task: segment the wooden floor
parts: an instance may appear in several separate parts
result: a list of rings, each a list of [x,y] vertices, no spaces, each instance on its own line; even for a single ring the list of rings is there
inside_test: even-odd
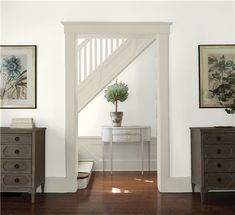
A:
[[[109,173],[100,173],[98,172],[93,174],[89,187],[76,193],[62,194],[36,194],[36,204],[30,204],[30,196],[27,194],[3,194],[1,199],[2,215],[27,215],[31,214],[40,215],[78,215],[95,214],[93,215],[104,214],[110,215],[114,214],[119,215],[125,214],[134,215],[150,215],[154,214],[163,215],[191,214],[196,215],[235,215],[235,199],[234,195],[229,197],[218,198],[213,200],[207,204],[201,204],[200,200],[200,196],[198,193],[194,194],[189,193],[179,194],[160,194],[156,188],[156,173],[152,172],[146,173],[142,176],[139,172],[114,172],[112,177]]]

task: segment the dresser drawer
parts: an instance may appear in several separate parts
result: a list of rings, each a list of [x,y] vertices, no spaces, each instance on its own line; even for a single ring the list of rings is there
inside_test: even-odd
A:
[[[235,189],[235,173],[209,173],[205,175],[205,186],[207,186],[209,188],[225,188],[223,189],[234,187]]]
[[[206,158],[235,158],[235,144],[233,145],[222,145],[216,144],[218,145],[205,145],[204,148],[204,154]]]
[[[217,132],[213,133],[205,133],[203,136],[204,145],[205,144],[234,144],[235,146],[235,133],[233,132],[228,132],[224,133],[220,132]]]
[[[235,159],[206,159],[205,164],[205,172],[235,172]]]
[[[31,175],[29,174],[2,174],[1,177],[1,185],[6,186],[18,186],[16,187],[23,186],[21,187],[26,186],[31,186]]]
[[[23,173],[31,173],[31,160],[8,160],[2,159],[1,162],[1,172],[4,173],[14,172]]]
[[[31,144],[32,140],[31,139],[31,134],[15,134],[11,133],[13,134],[1,134],[1,144],[22,144],[20,145],[25,144]]]
[[[1,158],[19,158],[30,159],[31,157],[31,145],[1,145]]]
[[[130,135],[124,134],[126,135],[114,135],[113,138],[113,142],[139,142],[140,140],[140,135]]]

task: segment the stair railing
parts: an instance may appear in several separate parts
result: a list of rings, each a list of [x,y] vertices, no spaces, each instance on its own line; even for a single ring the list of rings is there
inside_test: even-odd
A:
[[[86,38],[88,39],[84,39],[80,44],[77,40],[76,53],[76,66],[78,77],[78,84],[85,80],[91,73],[95,71],[97,67],[98,67],[110,56],[128,39],[125,38]]]

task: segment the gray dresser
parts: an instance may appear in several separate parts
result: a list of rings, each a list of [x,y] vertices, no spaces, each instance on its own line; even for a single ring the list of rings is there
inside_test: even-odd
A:
[[[207,128],[191,128],[191,174],[192,190],[193,192],[196,184],[199,188],[201,193],[201,201],[204,202],[208,191],[225,190],[229,191],[231,190],[235,190],[235,128],[218,128],[211,127]]]
[[[31,193],[31,200],[33,204],[35,200],[35,194],[37,187],[41,185],[42,192],[44,192],[45,176],[45,128],[21,129],[15,129],[4,127],[0,128],[1,158],[1,192],[27,192]]]

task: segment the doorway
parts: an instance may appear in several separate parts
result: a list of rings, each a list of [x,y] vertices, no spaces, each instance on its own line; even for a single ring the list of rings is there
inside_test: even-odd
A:
[[[66,177],[68,180],[70,188],[76,190],[76,165],[77,161],[76,144],[78,127],[77,118],[78,109],[77,108],[78,104],[77,83],[76,84],[77,77],[75,70],[76,66],[74,54],[75,52],[75,42],[77,36],[106,34],[111,35],[120,35],[128,37],[143,37],[156,39],[157,57],[156,61],[157,65],[157,105],[157,139],[158,179],[157,185],[160,192],[167,191],[167,181],[169,177],[169,96],[169,36],[170,23],[157,23],[152,22],[148,23],[128,23],[100,22],[63,22],[65,30],[66,58],[66,132],[65,136],[66,144]]]

